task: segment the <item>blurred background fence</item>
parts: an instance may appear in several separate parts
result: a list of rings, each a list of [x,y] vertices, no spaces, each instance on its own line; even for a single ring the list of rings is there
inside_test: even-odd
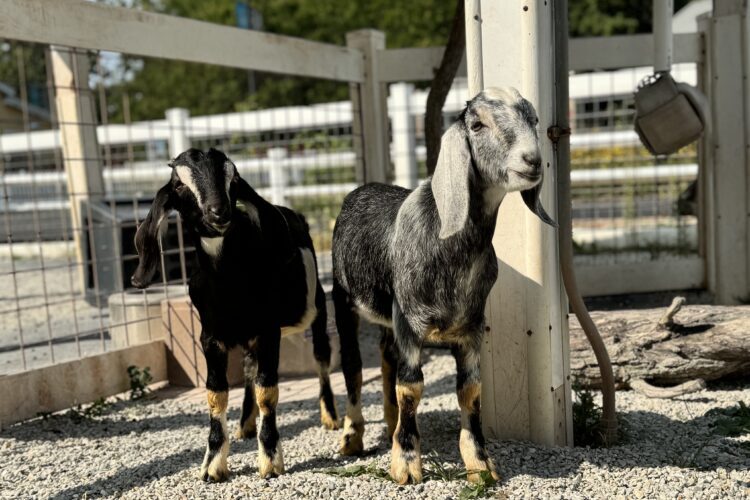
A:
[[[131,31],[129,41],[100,34],[38,33],[29,26],[17,27],[16,39],[0,30],[0,49],[16,62],[15,81],[0,83],[0,229],[5,241],[0,246],[0,371],[0,375],[130,344],[145,329],[151,337],[160,327],[159,300],[184,293],[194,252],[176,214],[169,219],[163,240],[162,287],[147,291],[129,290],[129,278],[137,263],[132,238],[157,189],[169,179],[168,161],[187,147],[222,149],[235,162],[241,175],[269,200],[299,210],[307,217],[317,249],[322,280],[329,285],[331,232],[343,197],[363,181],[382,180],[412,187],[425,178],[424,115],[427,89],[413,83],[429,78],[442,49],[385,50],[383,37],[372,31],[355,32],[346,48],[274,36],[281,53],[260,54],[272,44],[265,34],[243,33],[242,44],[262,46],[251,54],[217,56],[216,47],[235,43],[238,30],[149,14],[161,28],[139,37],[145,21],[125,13],[115,20]],[[621,69],[573,59],[570,90],[574,238],[583,291],[586,295],[700,287],[705,285],[694,183],[699,171],[697,149],[692,146],[665,160],[649,156],[633,132],[633,92],[639,80],[650,73],[648,51],[640,50]],[[307,106],[289,106],[281,96],[270,108],[234,112],[223,108],[197,117],[180,107],[164,107],[158,119],[131,121],[140,96],[116,91],[108,85],[114,68],[132,53],[142,58],[156,56],[177,59],[185,66],[185,78],[199,78],[209,58],[222,66],[284,74],[289,78],[327,78],[351,99]],[[696,84],[700,35],[692,34],[677,56],[676,79]],[[442,113],[445,125],[451,123],[469,99],[465,79],[457,78]],[[215,38],[215,47],[169,42],[171,34],[197,29],[196,37]],[[47,44],[78,41],[79,50]],[[42,85],[30,86],[26,82],[33,71]],[[599,42],[591,39],[582,54],[589,55]],[[74,25],[71,13],[58,14]]]

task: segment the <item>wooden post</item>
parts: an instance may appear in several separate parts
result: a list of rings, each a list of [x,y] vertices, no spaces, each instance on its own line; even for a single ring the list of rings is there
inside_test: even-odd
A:
[[[750,146],[750,100],[747,73],[750,68],[748,52],[750,45],[747,8],[741,0],[714,1],[714,13],[700,23],[705,34],[706,54],[703,83],[709,99],[711,115],[708,134],[703,143],[704,159],[702,183],[704,225],[706,233],[707,282],[718,304],[735,304],[746,299],[750,291],[750,215],[747,208],[750,201],[750,155],[747,150]]]
[[[183,152],[190,148],[190,139],[187,133],[188,122],[190,115],[189,110],[184,108],[171,108],[166,110],[165,115],[168,123],[170,136],[168,145],[169,149],[170,158],[173,159]]]
[[[346,33],[347,46],[361,51],[364,59],[364,82],[350,84],[350,92],[353,109],[353,126],[354,146],[357,153],[357,182],[387,182],[390,170],[387,103],[385,85],[380,83],[377,52],[385,49],[385,36],[383,32],[370,29],[364,29]]]
[[[556,230],[544,224],[526,208],[518,192],[507,195],[501,206],[496,234],[493,240],[500,270],[498,280],[490,295],[486,310],[489,332],[485,337],[482,355],[482,398],[483,420],[487,433],[492,437],[526,439],[549,445],[572,445],[567,316],[567,302],[560,277]],[[521,5],[515,2],[481,2],[481,14],[484,86],[514,86],[534,104],[539,116],[539,134],[545,175],[542,203],[554,219],[556,212],[556,165],[552,142],[546,136],[547,129],[556,124],[555,94],[553,1],[531,0]],[[475,60],[477,55],[467,52],[467,61]]]
[[[91,212],[83,209],[85,202],[103,199],[105,193],[97,134],[97,123],[94,92],[90,89],[88,81],[90,64],[86,51],[60,47],[52,47],[50,53],[54,81],[57,118],[59,125],[63,164],[67,178],[67,185],[71,214],[73,237],[83,290],[88,286],[86,277],[88,271],[85,232],[91,228]]]
[[[287,178],[287,174],[285,162],[287,155],[287,150],[284,148],[270,148],[267,152],[267,165],[271,192],[270,197],[273,204],[278,205],[286,205],[286,188],[288,183]]]
[[[416,188],[418,181],[416,150],[416,142],[414,122],[411,111],[411,102],[415,85],[401,82],[392,84],[390,88],[391,100],[390,104],[392,125],[393,147],[395,177],[394,183],[408,189]]]

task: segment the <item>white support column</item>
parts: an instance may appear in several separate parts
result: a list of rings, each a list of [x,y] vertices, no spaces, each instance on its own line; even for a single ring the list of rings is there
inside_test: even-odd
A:
[[[184,108],[171,108],[165,111],[165,115],[169,128],[169,154],[171,159],[175,158],[180,154],[190,148],[191,144],[187,133],[188,123],[190,117],[189,110]]]
[[[287,156],[287,151],[283,148],[272,148],[267,151],[267,166],[269,174],[271,193],[271,202],[276,205],[286,205],[286,198],[287,176],[285,160]]]
[[[83,202],[104,198],[105,190],[97,135],[97,123],[95,97],[89,86],[89,60],[86,52],[62,47],[52,47],[50,52],[51,64],[54,82],[57,120],[59,124],[63,162],[67,180],[67,186],[70,205],[73,237],[77,255],[77,262],[86,263],[86,240],[84,232],[88,226],[90,212],[81,210]],[[86,274],[88,266],[83,265],[79,267],[83,290],[87,285]]]
[[[747,298],[750,293],[750,215],[747,210],[750,203],[750,148],[750,86],[748,82],[750,33],[745,2],[732,0],[715,1],[713,15],[700,24],[706,31],[706,75],[704,79],[711,109],[710,137],[704,141],[705,153],[704,178],[701,185],[704,189],[704,226],[706,230],[706,248],[709,288],[715,295],[716,303],[733,304]]]
[[[395,172],[394,184],[413,190],[417,185],[418,180],[417,167],[415,130],[411,103],[414,85],[402,82],[390,85],[390,111],[392,126],[393,153]]]
[[[385,49],[385,34],[369,28],[350,32],[346,34],[347,47],[360,50],[364,56],[365,80],[360,84],[350,83],[350,92],[353,108],[353,132],[357,154],[357,181],[362,182],[387,182],[390,168],[387,101],[384,83],[380,83],[377,52]]]
[[[511,193],[502,202],[494,243],[500,271],[498,280],[490,295],[486,310],[489,329],[482,351],[482,413],[484,426],[491,437],[526,439],[549,445],[569,445],[573,443],[569,424],[571,417],[570,391],[566,389],[568,380],[567,304],[560,274],[556,230],[544,224],[527,209],[518,193]],[[546,129],[556,124],[555,95],[553,2],[530,0],[526,2],[481,2],[484,87],[513,86],[536,107],[539,117],[539,133],[545,176],[542,203],[552,217],[556,217],[556,168],[552,142],[546,138]],[[472,61],[475,55],[467,53],[467,60]]]

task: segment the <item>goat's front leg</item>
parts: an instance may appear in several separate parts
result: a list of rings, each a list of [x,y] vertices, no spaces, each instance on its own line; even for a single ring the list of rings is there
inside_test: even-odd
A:
[[[416,417],[417,408],[420,401],[424,385],[421,367],[421,341],[414,331],[409,325],[398,304],[394,299],[393,314],[395,340],[399,355],[397,367],[396,388],[396,398],[398,406],[398,419],[392,441],[391,477],[400,484],[405,484],[409,482],[418,483],[422,481],[422,470],[420,440]]]
[[[201,336],[201,340],[207,365],[207,377],[206,381],[207,393],[207,399],[210,417],[210,428],[207,448],[199,476],[205,481],[222,481],[228,478],[229,472],[227,464],[227,460],[229,449],[229,440],[227,428],[228,383],[226,374],[227,366],[227,352],[224,344],[215,340],[204,332]]]
[[[284,472],[283,456],[279,433],[276,424],[276,410],[279,395],[278,384],[278,373],[280,338],[280,329],[276,327],[262,332],[258,338],[258,372],[255,381],[255,395],[261,418],[260,428],[258,432],[258,468],[261,478],[274,477]]]
[[[244,349],[243,367],[244,371],[244,396],[240,420],[236,435],[237,439],[247,439],[256,437],[256,421],[258,414],[258,406],[255,400],[255,394],[254,381],[257,374],[257,342],[254,338]]]
[[[452,349],[457,364],[457,395],[461,413],[461,427],[459,443],[460,452],[467,471],[467,479],[472,482],[479,482],[481,479],[480,475],[482,471],[488,471],[496,481],[500,479],[493,462],[486,450],[480,417],[481,403],[480,357],[479,336],[476,340],[472,339],[467,343],[456,346]]]

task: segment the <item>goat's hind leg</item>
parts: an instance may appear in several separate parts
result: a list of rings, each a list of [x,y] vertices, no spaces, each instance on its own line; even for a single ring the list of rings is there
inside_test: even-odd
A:
[[[325,293],[319,281],[316,288],[316,301],[317,315],[311,326],[313,337],[313,348],[314,356],[318,365],[318,372],[320,387],[319,399],[321,424],[327,429],[332,430],[340,428],[334,395],[331,388],[329,375],[330,369],[331,348],[327,328],[327,315]]]
[[[205,481],[222,481],[228,478],[229,472],[227,464],[227,460],[229,449],[229,438],[227,430],[228,383],[226,374],[227,366],[227,351],[223,344],[203,334],[201,339],[207,365],[207,377],[206,381],[207,393],[207,399],[210,417],[210,428],[207,448],[200,471],[200,477]]]
[[[258,415],[258,406],[255,400],[254,387],[254,380],[257,374],[257,342],[254,338],[248,345],[244,347],[243,367],[244,371],[244,396],[240,420],[236,435],[237,439],[250,439],[256,437],[256,422]]]
[[[481,407],[480,354],[479,341],[471,341],[465,344],[454,346],[452,350],[457,366],[457,395],[461,413],[461,427],[459,443],[461,455],[466,467],[468,480],[472,482],[481,482],[481,471],[489,471],[494,480],[500,480],[493,462],[486,449],[481,423],[480,411]]]
[[[364,448],[363,437],[365,425],[361,405],[362,364],[358,341],[358,317],[349,296],[336,280],[334,280],[333,293],[337,327],[340,341],[342,370],[344,375],[347,392],[346,416],[344,420],[344,430],[341,438],[340,453],[344,455],[354,455],[362,453]]]
[[[396,392],[396,379],[398,363],[398,350],[395,344],[394,334],[392,329],[385,327],[381,327],[381,338],[380,342],[381,360],[381,368],[383,391],[383,398],[384,416],[387,426],[387,439],[391,442],[398,420],[398,406]]]

